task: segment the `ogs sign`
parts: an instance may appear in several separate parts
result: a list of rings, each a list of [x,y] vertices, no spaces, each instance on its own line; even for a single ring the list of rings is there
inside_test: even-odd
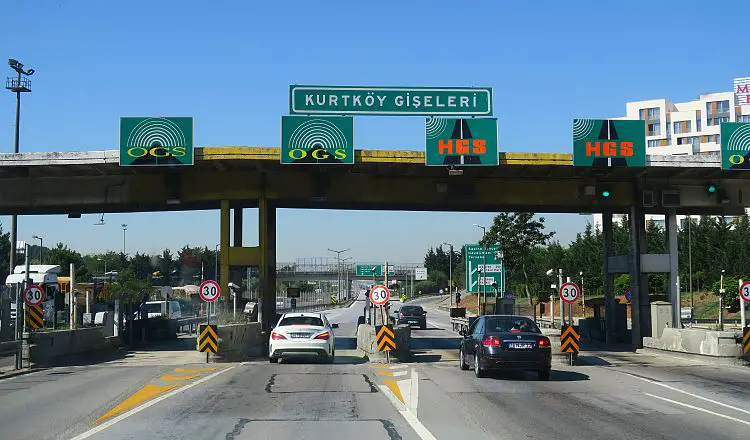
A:
[[[120,122],[120,149],[119,162],[121,166],[136,166],[193,165],[194,161],[193,132],[193,117],[121,117]]]
[[[282,116],[281,164],[354,164],[353,128],[353,117],[333,117]]]

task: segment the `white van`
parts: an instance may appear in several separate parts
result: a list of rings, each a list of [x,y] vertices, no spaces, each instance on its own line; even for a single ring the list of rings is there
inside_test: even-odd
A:
[[[168,316],[172,319],[179,319],[182,317],[181,312],[181,307],[179,301],[149,301],[145,303],[145,309],[148,315],[148,318],[153,318],[163,316]],[[169,304],[169,314],[167,310],[167,304]]]

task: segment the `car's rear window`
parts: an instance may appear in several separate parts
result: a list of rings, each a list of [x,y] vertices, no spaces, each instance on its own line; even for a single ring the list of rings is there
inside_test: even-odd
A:
[[[324,326],[322,319],[317,317],[299,316],[293,316],[291,317],[285,317],[279,322],[279,326],[303,325],[316,326]]]
[[[485,333],[505,333],[524,332],[541,333],[541,332],[533,321],[527,318],[521,317],[496,317],[494,318],[488,318],[485,327]]]
[[[418,306],[405,306],[401,307],[400,312],[404,314],[411,315],[421,314],[423,311],[422,307]]]

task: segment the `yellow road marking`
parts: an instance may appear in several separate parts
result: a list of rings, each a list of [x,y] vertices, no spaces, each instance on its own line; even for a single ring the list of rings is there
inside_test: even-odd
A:
[[[390,371],[378,371],[377,373],[380,375],[384,376],[388,376],[390,377],[394,376],[394,373]]]
[[[403,397],[397,384],[395,380],[385,379],[387,380],[383,380],[384,384],[389,388],[396,398],[397,398],[403,403],[405,402]]]
[[[100,423],[100,422],[116,415],[136,406],[144,402],[169,391],[176,387],[176,385],[157,386],[150,384],[146,384],[146,385],[116,406],[111,410],[96,420],[95,423]]]
[[[175,372],[180,373],[198,373],[210,371],[214,371],[217,369],[215,368],[208,368],[188,369],[180,367],[174,369]]]
[[[194,374],[192,375],[184,376],[168,375],[164,375],[160,377],[161,380],[170,381],[181,381],[190,380],[200,376],[199,374]]]

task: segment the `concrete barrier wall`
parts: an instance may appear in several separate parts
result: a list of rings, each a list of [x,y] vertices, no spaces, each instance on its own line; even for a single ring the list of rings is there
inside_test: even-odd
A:
[[[31,345],[27,346],[31,362],[38,364],[44,364],[52,362],[57,358],[64,356],[96,351],[105,351],[116,349],[119,345],[119,337],[105,337],[104,327],[95,327],[72,330],[56,331],[33,333],[31,337]]]
[[[385,352],[379,352],[377,349],[377,343],[375,329],[373,325],[359,324],[357,330],[357,348],[363,351],[371,361],[385,360]],[[396,350],[391,352],[392,355],[400,359],[407,359],[410,355],[410,326],[406,325],[401,325],[395,328]]]
[[[741,350],[741,346],[735,341],[738,335],[734,332],[725,332],[700,329],[686,329],[664,328],[661,338],[644,337],[644,347],[677,352],[704,355],[718,357],[738,357],[742,355]]]
[[[263,356],[266,342],[264,333],[261,332],[261,323],[247,323],[245,324],[240,324],[220,325],[218,329],[219,343],[218,345],[219,353],[213,357],[218,360],[234,361],[247,359],[251,357]]]

